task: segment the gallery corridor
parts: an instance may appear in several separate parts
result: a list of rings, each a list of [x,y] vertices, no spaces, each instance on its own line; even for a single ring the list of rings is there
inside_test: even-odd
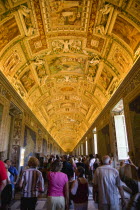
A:
[[[7,175],[0,181],[0,195],[6,184],[11,182],[13,192],[23,171],[28,168],[28,162],[31,158],[35,158],[39,161],[38,169],[45,173],[49,173],[53,160],[61,160],[64,155],[75,160],[69,160],[74,171],[78,161],[84,163],[85,177],[92,176],[97,166],[101,164],[102,157],[106,155],[110,156],[110,164],[116,171],[124,164],[130,164],[129,159],[136,165],[135,170],[140,169],[140,59],[140,0],[36,0],[0,0],[0,122],[0,161],[4,162],[6,159],[12,163],[3,166],[6,168]],[[46,194],[38,198],[37,205],[35,195],[32,202],[28,199],[22,200],[26,207],[31,204],[36,205],[36,210],[47,210],[47,201]],[[20,210],[20,195],[16,194],[15,198],[10,205],[11,210]],[[98,209],[92,198],[91,185],[89,188],[90,193],[88,204],[88,210],[94,210]],[[97,161],[94,168],[92,160],[90,163],[90,155],[96,156]],[[137,176],[132,173],[128,173],[128,177],[139,180]],[[86,185],[86,200],[85,205],[87,205],[88,195],[88,185]],[[67,191],[66,209],[68,207],[68,190]],[[1,181],[5,182],[1,188]],[[14,173],[8,174],[13,169]],[[72,205],[69,210],[74,210]],[[21,189],[24,186],[16,186]],[[65,201],[63,198],[63,207]],[[0,209],[2,204],[0,201]],[[98,196],[102,199],[103,196]]]

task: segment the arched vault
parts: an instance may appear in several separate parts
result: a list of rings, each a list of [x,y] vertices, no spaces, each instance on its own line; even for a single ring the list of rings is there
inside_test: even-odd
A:
[[[118,87],[130,70],[139,55],[140,50],[139,46],[140,40],[140,15],[139,11],[140,5],[139,1],[133,0],[127,1],[97,0],[7,0],[0,2],[0,69],[21,97],[46,129],[65,152],[71,152],[90,127],[112,96]]]

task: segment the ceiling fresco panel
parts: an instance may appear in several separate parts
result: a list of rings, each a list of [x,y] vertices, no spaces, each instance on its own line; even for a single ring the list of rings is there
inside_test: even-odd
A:
[[[38,99],[41,95],[41,93],[39,89],[38,88],[36,89],[30,94],[29,99],[28,99],[31,104],[34,105],[32,104],[36,103],[37,97]]]
[[[139,13],[140,9],[140,1],[138,0],[131,0],[128,5],[127,7],[127,11],[129,12],[139,20],[140,18],[140,11]]]
[[[111,50],[108,57],[108,62],[109,60],[112,64],[112,65],[116,66],[116,67],[121,75],[125,74],[132,66],[133,61],[132,60],[131,56],[126,52],[124,52],[123,48],[116,43],[115,42],[112,46]]]
[[[80,57],[78,58],[65,56],[61,56],[61,57],[48,58],[47,62],[49,67],[50,74],[65,73],[72,73],[70,72],[75,73],[82,74],[84,73],[84,69],[86,61],[86,59]]]
[[[93,31],[95,25],[96,15],[96,14],[98,10],[96,9],[98,9],[98,5],[99,1],[97,0],[93,0],[92,3],[90,16],[89,20],[88,33],[88,39],[90,40],[89,43],[92,39]]]
[[[11,57],[8,57],[6,61],[3,66],[4,66],[4,68],[6,72],[6,74],[11,74],[11,76],[13,72],[14,74],[14,70],[16,67],[20,62],[20,58],[17,52],[16,53],[16,49],[10,56]]]
[[[32,72],[29,70],[28,70],[21,76],[20,80],[26,91],[29,92],[31,88],[35,85],[35,80],[34,80]]]
[[[37,28],[38,26],[37,30],[39,34],[39,35],[29,40],[29,42],[32,53],[37,53],[48,48],[48,45],[46,39],[44,28],[42,17],[42,16],[40,8],[40,1],[38,0],[33,0],[33,1],[31,0],[31,1],[33,4],[34,11],[37,22]]]
[[[108,94],[111,96],[115,91],[119,85],[119,80],[117,79],[113,79],[113,81],[111,83],[109,88],[108,89]]]
[[[86,47],[92,49],[93,49],[98,52],[101,53],[103,49],[103,47],[105,43],[105,39],[99,36],[97,36],[93,35],[92,38],[87,40],[87,44]]]
[[[26,0],[9,0],[8,2],[10,7],[13,7],[26,3]]]
[[[6,51],[8,52],[3,56],[3,59],[1,59],[1,63],[3,67],[3,72],[6,76],[10,76],[12,78],[15,74],[17,71],[17,69],[20,69],[22,65],[24,65],[26,63],[26,59],[23,52],[21,47],[20,44],[17,44],[13,47],[12,47],[10,51]]]
[[[57,39],[52,40],[51,45],[52,51],[55,55],[56,52],[56,54],[61,53],[82,53],[82,38],[81,40],[79,39],[70,39],[66,38],[68,39],[64,38],[66,39],[59,39],[55,40]],[[51,52],[50,54],[52,54]]]
[[[97,99],[98,101],[102,101],[101,104],[103,105],[106,101],[106,97],[105,96],[99,87],[96,87],[95,92],[94,90],[94,95]]]
[[[20,35],[20,33],[15,17],[13,17],[3,23],[1,24],[0,25],[1,30],[0,31],[0,51],[11,41],[15,38]]]
[[[99,84],[101,85],[107,90],[110,84],[113,79],[113,76],[110,71],[105,68],[104,68],[101,73],[99,80]]]
[[[3,2],[0,2],[0,15],[4,13],[6,10],[5,6]]]
[[[53,1],[55,0],[51,0],[45,1],[43,0],[41,1],[42,7],[45,11],[43,14],[43,16],[46,28],[46,32],[56,31],[61,30],[66,31],[64,30],[68,30],[68,26],[71,30],[85,31],[87,27],[87,21],[89,14],[90,7],[91,5],[91,1],[89,0],[85,0],[69,1],[65,0],[63,1],[59,0]]]
[[[112,31],[112,33],[113,33],[119,37],[131,47],[134,51],[135,53],[135,51],[140,44],[140,31],[139,31],[130,23],[123,18],[119,16],[118,16],[115,22],[114,27]]]
[[[106,1],[105,2],[105,3],[109,3],[107,2],[114,4],[112,5],[120,6],[122,4],[122,0],[114,0],[116,1],[112,0],[108,0]]]

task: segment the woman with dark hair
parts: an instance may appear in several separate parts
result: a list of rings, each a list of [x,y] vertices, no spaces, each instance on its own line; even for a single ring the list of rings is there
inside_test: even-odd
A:
[[[78,177],[73,183],[71,189],[71,194],[73,195],[74,207],[75,210],[87,210],[88,208],[88,183],[87,179],[83,177],[83,176],[85,172],[84,168],[80,166],[78,167],[77,168],[75,172],[77,177]]]
[[[48,194],[47,203],[47,209],[50,210],[68,210],[69,206],[69,190],[68,179],[67,175],[62,172],[60,172],[62,168],[62,164],[60,161],[56,160],[51,164],[51,170],[47,175],[48,185],[48,189],[47,196]]]

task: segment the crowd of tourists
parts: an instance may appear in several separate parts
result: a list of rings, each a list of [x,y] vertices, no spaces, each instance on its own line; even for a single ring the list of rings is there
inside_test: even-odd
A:
[[[39,160],[35,157],[30,157],[28,164],[19,175],[18,170],[14,167],[9,159],[0,162],[0,209],[5,210],[9,208],[11,200],[15,198],[16,189],[20,189],[21,196],[20,209],[23,210],[35,210],[39,194],[46,192],[43,188],[47,188],[46,198],[47,196],[47,210],[68,210],[72,204],[75,210],[88,210],[88,205],[89,187],[93,186],[93,201],[98,204],[98,210],[113,210],[126,209],[130,210],[135,209],[140,209],[140,168],[134,165],[131,160],[121,161],[119,170],[115,169],[111,159],[108,155],[104,156],[100,159],[98,155],[94,155],[90,154],[89,156],[70,156],[66,155],[60,156],[56,155],[47,156],[41,166]],[[128,165],[133,167],[136,172],[134,179],[127,171]],[[131,195],[128,203],[126,200],[124,190]]]

